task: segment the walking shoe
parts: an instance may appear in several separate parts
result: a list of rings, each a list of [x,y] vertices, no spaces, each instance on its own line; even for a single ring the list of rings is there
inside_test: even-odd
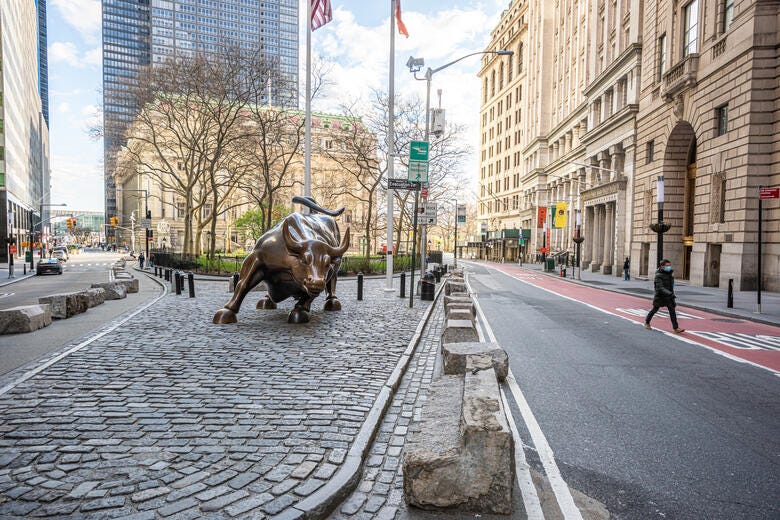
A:
[[[645,321],[644,327],[645,325],[645,329],[650,330],[651,330],[651,326],[650,323],[646,322]]]
[[[678,327],[674,329],[674,332],[679,334],[685,331],[686,330]]]

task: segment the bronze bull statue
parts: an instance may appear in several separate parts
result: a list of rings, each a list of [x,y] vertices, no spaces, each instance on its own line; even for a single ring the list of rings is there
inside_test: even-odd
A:
[[[325,289],[327,294],[324,311],[341,311],[341,305],[335,294],[337,276],[342,257],[349,247],[350,241],[349,227],[342,239],[337,225],[333,217],[340,215],[345,209],[327,210],[317,205],[312,198],[294,197],[292,202],[302,204],[317,213],[307,215],[292,213],[258,239],[251,254],[246,257],[241,268],[239,278],[230,301],[214,315],[213,323],[235,323],[240,306],[248,292],[263,280],[269,289],[266,297],[257,303],[257,309],[275,309],[277,303],[291,297],[298,300],[288,317],[288,323],[308,323],[311,303]]]

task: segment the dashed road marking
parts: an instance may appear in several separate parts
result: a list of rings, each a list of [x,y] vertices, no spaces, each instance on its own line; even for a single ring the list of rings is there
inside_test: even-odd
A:
[[[615,310],[626,314],[637,316],[643,318],[649,313],[649,309],[637,309],[619,308],[615,308]],[[687,313],[682,311],[676,311],[676,315],[678,319],[705,319],[705,318]],[[669,314],[667,310],[662,308],[655,315],[655,317],[669,318]]]

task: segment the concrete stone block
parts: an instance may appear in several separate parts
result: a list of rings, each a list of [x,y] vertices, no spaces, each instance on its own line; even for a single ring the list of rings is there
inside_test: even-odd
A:
[[[474,320],[476,317],[476,308],[472,302],[454,302],[447,305],[445,305],[445,314],[447,319],[469,319]],[[468,318],[454,318],[451,314],[453,313],[466,313],[468,316]]]
[[[93,283],[91,288],[100,288],[104,289],[105,293],[105,300],[113,300],[126,298],[127,292],[127,288],[123,284],[119,284],[114,282],[102,282],[98,283]]]
[[[498,343],[470,342],[463,342],[459,343],[442,344],[443,374],[462,374],[475,368],[484,369],[482,362],[486,357],[489,366],[495,369],[497,378],[502,382],[507,377],[509,368],[508,356],[503,348]]]
[[[127,293],[138,293],[139,289],[139,281],[135,277],[131,279],[125,279],[117,280],[114,282],[124,285]]]
[[[467,295],[459,294],[453,295],[445,295],[443,301],[444,301],[445,309],[449,305],[455,303],[474,303],[471,297]]]
[[[447,311],[446,318],[449,320],[465,320],[474,321],[474,316],[467,310],[451,309]]]
[[[474,322],[470,320],[452,320],[448,319],[442,333],[441,341],[442,345],[450,343],[471,342],[478,342],[479,340],[476,328]]]
[[[87,303],[88,309],[104,303],[105,299],[105,295],[106,291],[102,288],[91,288],[80,292],[85,295],[87,299]]]
[[[88,298],[85,294],[78,292],[72,293],[65,293],[49,295],[39,298],[39,304],[46,304],[50,305],[52,318],[59,319],[66,319],[78,314],[85,312],[88,308]]]
[[[457,282],[450,280],[448,280],[445,285],[445,295],[451,295],[455,294],[468,295],[468,290],[464,282]]]
[[[12,307],[8,309],[0,310],[0,334],[14,334],[31,332],[50,325],[52,321],[51,308],[47,303],[42,305],[32,305]]]

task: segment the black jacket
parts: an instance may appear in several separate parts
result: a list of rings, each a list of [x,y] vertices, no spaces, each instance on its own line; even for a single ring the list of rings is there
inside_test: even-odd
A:
[[[654,280],[654,294],[653,305],[658,307],[673,306],[675,305],[675,297],[673,288],[674,284],[673,275],[673,271],[667,272],[663,270],[663,266],[659,268],[656,272]]]

